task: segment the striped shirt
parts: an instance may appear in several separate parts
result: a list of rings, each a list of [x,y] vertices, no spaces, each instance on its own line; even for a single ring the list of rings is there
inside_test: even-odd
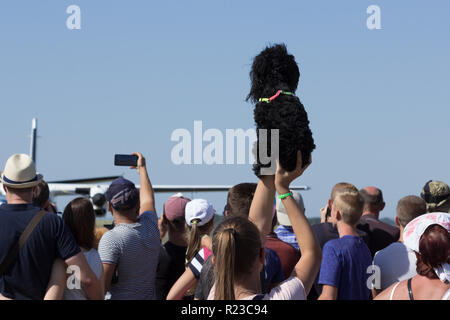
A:
[[[275,231],[279,239],[291,245],[298,250],[299,250],[299,246],[295,235],[293,231],[293,228],[290,226],[279,225]]]
[[[155,298],[155,280],[160,248],[160,236],[157,221],[157,217],[156,213],[148,211],[141,214],[138,218],[137,222],[132,224],[118,224],[111,230],[104,234],[100,241],[98,249],[102,263],[115,264],[118,277],[117,281],[113,281],[110,288],[111,300],[149,300]]]
[[[194,257],[188,265],[188,266],[193,273],[196,279],[199,279],[201,271],[205,262],[212,253],[207,247],[203,247]]]

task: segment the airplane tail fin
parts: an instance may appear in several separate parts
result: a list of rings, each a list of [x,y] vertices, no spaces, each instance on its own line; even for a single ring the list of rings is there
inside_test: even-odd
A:
[[[36,156],[37,138],[37,118],[33,118],[32,121],[32,126],[30,140],[31,138],[30,149],[30,156],[35,164],[36,166]]]

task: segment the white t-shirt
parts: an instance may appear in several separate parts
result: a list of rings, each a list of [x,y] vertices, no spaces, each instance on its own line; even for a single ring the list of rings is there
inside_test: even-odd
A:
[[[417,260],[414,252],[406,247],[402,242],[396,242],[391,244],[387,247],[377,252],[374,257],[373,264],[379,267],[381,272],[381,278],[380,284],[381,286],[381,291],[387,288],[394,283],[411,278],[417,274],[416,269],[416,262]]]
[[[306,300],[307,295],[306,294],[303,284],[299,278],[295,276],[291,276],[272,289],[269,293],[264,295],[264,297],[260,300]],[[214,300],[215,285],[213,285],[209,294],[208,300]],[[257,295],[251,295],[241,300],[252,300]]]
[[[92,248],[91,250],[83,252],[90,267],[99,280],[102,272],[102,263],[99,254],[96,250]],[[63,296],[63,300],[87,300],[87,297],[83,289],[68,289],[67,285]]]

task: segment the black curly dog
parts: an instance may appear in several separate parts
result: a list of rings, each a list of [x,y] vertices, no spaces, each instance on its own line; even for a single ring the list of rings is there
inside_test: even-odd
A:
[[[251,90],[246,99],[256,103],[254,110],[254,118],[257,128],[257,142],[255,158],[256,162],[253,166],[253,170],[256,176],[261,177],[261,168],[270,167],[270,163],[261,163],[259,153],[260,129],[279,129],[279,161],[284,170],[291,171],[295,169],[298,149],[302,152],[302,164],[306,165],[315,146],[307,114],[303,105],[295,95],[300,75],[299,69],[293,55],[289,54],[284,44],[278,44],[267,48],[254,58],[250,74],[251,82]],[[268,135],[267,150],[267,155],[271,156],[271,142],[270,135]],[[283,93],[278,93],[280,89]]]

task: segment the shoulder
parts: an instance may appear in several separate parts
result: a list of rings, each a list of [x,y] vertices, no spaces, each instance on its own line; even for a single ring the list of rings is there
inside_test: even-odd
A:
[[[157,223],[158,218],[156,213],[152,211],[145,211],[139,215],[139,220],[143,221],[148,220],[153,222],[156,221]]]
[[[304,286],[300,279],[298,277],[292,276],[282,282],[277,286],[272,289],[267,295],[266,293],[265,299],[270,300],[306,300],[306,294]]]
[[[100,240],[98,248],[99,252],[100,251],[105,247],[109,247],[115,245],[116,245],[120,242],[121,236],[121,230],[116,227],[108,231],[104,234]]]

